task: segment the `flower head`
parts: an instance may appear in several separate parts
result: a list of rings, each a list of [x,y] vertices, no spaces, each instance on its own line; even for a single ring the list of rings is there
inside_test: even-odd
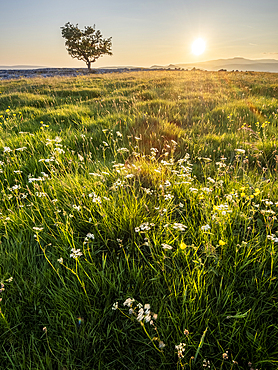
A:
[[[202,232],[203,231],[207,231],[212,228],[207,224],[201,227]]]
[[[112,307],[112,310],[117,310],[118,308],[118,302],[115,302]]]
[[[126,299],[126,301],[122,304],[125,306],[131,307],[132,303],[136,300],[132,298],[130,298]]]
[[[72,254],[71,252],[70,257],[74,258],[75,259],[76,259],[84,254],[79,250],[81,249],[77,249],[73,248],[71,250]]]

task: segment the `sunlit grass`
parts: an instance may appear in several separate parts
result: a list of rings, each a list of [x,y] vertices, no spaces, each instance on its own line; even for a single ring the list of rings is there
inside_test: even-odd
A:
[[[268,369],[277,367],[278,350],[277,301],[277,245],[278,241],[277,214],[277,155],[278,83],[276,74],[195,72],[150,72],[83,77],[0,81],[0,229],[1,233],[0,264],[1,299],[0,330],[1,344],[0,361],[4,369],[201,369]]]

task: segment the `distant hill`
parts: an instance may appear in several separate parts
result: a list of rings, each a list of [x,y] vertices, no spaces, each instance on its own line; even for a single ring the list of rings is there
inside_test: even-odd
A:
[[[0,70],[15,70],[24,69],[22,70],[31,69],[39,69],[46,68],[48,67],[40,66],[23,65],[16,65],[12,66],[0,66]]]
[[[170,64],[165,66],[159,65],[154,65],[149,68],[152,69],[173,69],[178,68],[189,69],[196,68],[204,70],[217,71],[221,69],[225,69],[228,71],[236,70],[241,71],[271,72],[278,72],[278,60],[274,59],[261,59],[257,60],[247,59],[240,57],[233,57],[235,58],[213,60],[202,62],[188,63]],[[47,69],[54,69],[50,67],[41,66],[23,65],[14,65],[12,66],[0,66],[0,70],[24,70]],[[109,69],[113,70],[118,69],[149,69],[145,67],[123,66],[110,66],[108,67],[98,67],[95,69]],[[72,68],[68,67],[68,69],[79,69],[72,67]],[[57,69],[62,69],[60,68],[54,68]]]
[[[271,72],[278,72],[278,60],[272,59],[265,59],[255,60],[247,59],[239,57],[234,57],[236,58],[212,60],[210,61],[192,63],[180,64],[171,64],[167,66],[160,66],[156,65],[151,67],[152,69],[157,68],[168,68],[172,69],[179,68],[187,69],[198,68],[204,70],[216,71],[220,69],[225,69],[228,71],[236,70],[243,71]]]
[[[49,69],[87,69],[84,64],[84,67],[49,67],[41,66],[23,65],[3,66],[0,65],[0,70],[22,70]],[[127,65],[128,66],[111,66],[101,67],[91,68],[94,69],[142,69],[146,69],[146,67],[131,66]]]

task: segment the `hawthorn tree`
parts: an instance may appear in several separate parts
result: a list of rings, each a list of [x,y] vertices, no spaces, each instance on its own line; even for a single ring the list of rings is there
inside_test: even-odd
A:
[[[104,55],[112,55],[111,49],[112,45],[111,41],[112,37],[104,39],[100,31],[95,29],[95,25],[93,26],[85,26],[84,30],[79,29],[77,24],[75,26],[68,21],[65,26],[61,27],[62,31],[62,37],[66,40],[65,45],[68,52],[71,57],[85,62],[87,66],[89,71],[91,70],[91,63],[95,62],[98,58]]]

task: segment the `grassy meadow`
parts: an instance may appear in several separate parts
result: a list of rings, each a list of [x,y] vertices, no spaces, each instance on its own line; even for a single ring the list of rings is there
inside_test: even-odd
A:
[[[277,176],[278,74],[263,73],[154,71],[119,74],[91,75],[80,77],[21,79],[0,82],[0,309],[0,369],[45,370],[112,369],[222,369],[278,369],[278,191]]]

